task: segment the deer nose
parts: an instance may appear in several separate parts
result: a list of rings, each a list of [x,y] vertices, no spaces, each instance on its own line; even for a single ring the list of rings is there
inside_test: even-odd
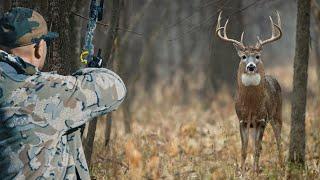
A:
[[[256,69],[256,65],[252,63],[249,63],[247,66],[247,70],[250,72],[254,72]]]

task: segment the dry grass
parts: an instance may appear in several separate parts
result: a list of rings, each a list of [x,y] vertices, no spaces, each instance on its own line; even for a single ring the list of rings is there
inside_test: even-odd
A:
[[[253,148],[249,149],[247,163],[248,171],[244,176],[240,176],[239,167],[241,146],[239,132],[239,124],[234,109],[232,96],[224,92],[216,93],[210,105],[204,105],[195,95],[190,97],[190,104],[186,106],[179,104],[178,92],[174,84],[170,89],[160,84],[151,100],[145,97],[143,91],[137,98],[133,107],[133,133],[129,135],[123,134],[124,130],[121,111],[115,112],[112,139],[109,147],[103,147],[103,128],[98,128],[97,140],[93,160],[92,175],[98,179],[237,179],[241,177],[247,179],[253,179],[251,169],[253,160],[252,156]],[[320,178],[320,121],[319,117],[320,111],[315,94],[319,94],[316,90],[316,79],[314,69],[310,70],[310,91],[308,101],[306,124],[307,128],[307,169],[301,178],[308,179]],[[263,149],[260,162],[263,169],[258,179],[284,179],[286,175],[285,170],[277,166],[277,152],[273,133],[270,126],[268,126],[263,141]],[[283,115],[284,125],[282,133],[285,156],[288,152],[290,125],[290,104],[286,98],[283,107]],[[270,69],[266,71],[278,77],[284,91],[290,92],[292,72],[288,69]],[[197,92],[196,87],[191,92]]]

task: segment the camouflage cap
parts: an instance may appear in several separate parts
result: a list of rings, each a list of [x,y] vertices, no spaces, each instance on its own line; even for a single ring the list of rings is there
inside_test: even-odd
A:
[[[37,12],[27,8],[18,7],[12,9],[8,12],[3,15],[0,20],[0,45],[3,46],[12,48],[24,46],[32,44],[39,43],[41,39],[48,41],[52,40],[58,37],[58,33],[48,32],[47,24],[43,17]]]

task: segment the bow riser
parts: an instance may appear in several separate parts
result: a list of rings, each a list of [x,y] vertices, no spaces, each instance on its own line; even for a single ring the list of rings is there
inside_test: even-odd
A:
[[[96,0],[92,0],[90,5],[89,20],[87,27],[87,30],[85,38],[85,42],[80,58],[81,62],[85,64],[89,67],[101,67],[102,62],[101,55],[101,51],[99,48],[99,52],[97,56],[94,55],[94,47],[93,40],[97,22],[102,20],[103,16],[103,8],[104,0],[101,0],[99,4],[98,4]]]

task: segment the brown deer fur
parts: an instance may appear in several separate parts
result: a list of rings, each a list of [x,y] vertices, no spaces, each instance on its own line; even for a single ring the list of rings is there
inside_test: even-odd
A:
[[[254,170],[257,171],[259,166],[259,158],[261,151],[261,143],[265,126],[270,121],[275,135],[279,154],[278,155],[279,160],[282,165],[281,146],[281,134],[282,118],[281,120],[282,109],[281,88],[279,84],[276,79],[271,76],[265,75],[264,68],[262,61],[260,61],[257,65],[258,72],[262,78],[258,86],[245,86],[241,81],[241,76],[245,71],[246,65],[242,60],[239,64],[237,79],[237,91],[235,101],[235,107],[238,118],[240,123],[240,127],[242,143],[242,160],[241,165],[243,168],[247,154],[248,139],[249,133],[249,128],[253,128],[254,132],[254,146],[255,150],[254,161]],[[252,48],[251,51],[257,53]]]

